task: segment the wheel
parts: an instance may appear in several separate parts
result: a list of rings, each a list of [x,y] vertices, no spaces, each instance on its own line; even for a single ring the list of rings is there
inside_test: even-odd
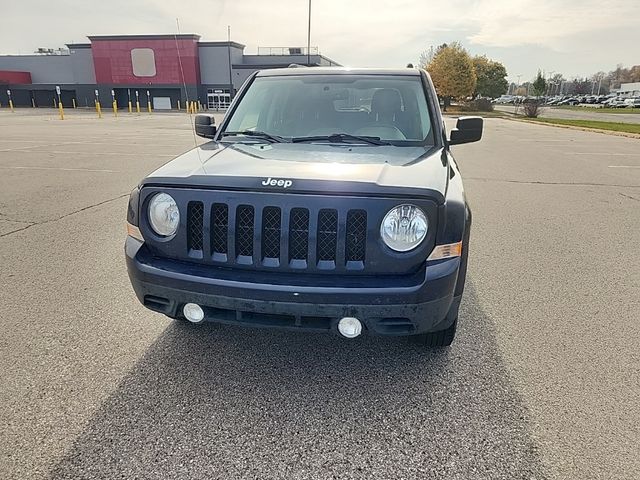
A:
[[[457,318],[451,326],[444,330],[422,334],[421,334],[419,339],[420,343],[427,347],[446,347],[451,345],[454,339],[456,331],[457,325]]]

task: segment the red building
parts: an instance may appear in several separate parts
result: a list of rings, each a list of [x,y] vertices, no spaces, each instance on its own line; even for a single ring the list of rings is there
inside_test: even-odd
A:
[[[234,93],[255,70],[287,66],[293,63],[328,66],[339,65],[316,52],[309,56],[304,48],[271,48],[258,55],[244,55],[244,45],[234,42],[202,42],[199,35],[191,34],[169,35],[125,35],[89,36],[90,43],[68,44],[68,50],[40,50],[36,55],[0,55],[0,103],[7,104],[7,93],[10,89],[14,104],[52,107],[57,104],[56,86],[61,88],[60,100],[66,105],[93,106],[97,99],[104,105],[110,105],[113,97],[121,108],[125,108],[130,100],[134,106],[137,99],[143,109],[149,100],[155,109],[184,108],[186,101],[197,100],[210,108],[226,107]]]

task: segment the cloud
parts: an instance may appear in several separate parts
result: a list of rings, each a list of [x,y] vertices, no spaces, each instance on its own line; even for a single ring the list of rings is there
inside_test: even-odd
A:
[[[468,38],[471,44],[496,47],[535,45],[545,46],[557,50],[565,50],[563,41],[580,34],[589,33],[597,35],[599,31],[614,26],[621,28],[636,26],[640,15],[640,5],[637,0],[566,0],[562,2],[547,0],[516,0],[509,2],[497,2],[483,1],[475,4],[468,16],[469,22],[478,30]]]
[[[358,66],[400,66],[417,60],[420,52],[434,45],[459,40],[475,54],[487,53],[506,63],[508,70],[528,75],[540,66],[552,70],[586,74],[614,67],[616,63],[638,63],[637,47],[640,43],[640,0],[632,0],[410,0],[312,0],[312,46],[319,46],[322,53],[345,65]],[[86,41],[86,35],[98,34],[169,33],[176,30],[175,18],[179,16],[182,33],[200,33],[205,40],[226,40],[227,25],[231,25],[233,39],[247,45],[247,53],[255,53],[258,47],[275,46],[305,46],[307,37],[307,0],[191,0],[180,2],[173,0],[111,0],[107,2],[80,0],[22,0],[6,2],[0,34],[0,48],[6,53],[31,52],[37,47],[57,47],[71,41]],[[526,66],[527,58],[535,58],[536,65]]]

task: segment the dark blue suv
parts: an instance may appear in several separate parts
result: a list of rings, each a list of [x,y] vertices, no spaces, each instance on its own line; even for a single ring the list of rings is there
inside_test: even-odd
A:
[[[141,181],[131,194],[127,215],[128,234],[125,246],[128,271],[136,295],[145,307],[177,319],[333,332],[351,339],[363,333],[389,335],[418,335],[430,346],[448,346],[454,338],[466,271],[471,215],[464,195],[461,175],[450,152],[450,145],[480,140],[482,133],[482,118],[462,117],[447,139],[434,87],[427,73],[417,69],[389,70],[361,70],[330,68],[290,68],[258,72],[247,80],[218,128],[210,115],[195,116],[196,134],[211,140],[164,165]]]

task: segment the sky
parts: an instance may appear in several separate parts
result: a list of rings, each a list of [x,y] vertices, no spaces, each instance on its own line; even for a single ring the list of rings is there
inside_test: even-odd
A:
[[[512,81],[533,79],[537,71],[563,73],[568,79],[614,69],[618,63],[627,66],[640,64],[640,0],[312,0],[312,22],[311,45],[319,47],[321,53],[348,67],[403,67],[410,62],[416,63],[422,51],[440,44],[459,40],[473,55],[485,55],[504,64]],[[245,53],[256,53],[258,47],[307,46],[308,0],[2,0],[2,20],[0,30],[0,53],[31,53],[38,47],[56,48],[72,42],[87,42],[86,35],[174,33],[178,17],[181,33],[199,33],[205,41],[227,40],[227,25],[231,26],[232,40],[245,44]]]

